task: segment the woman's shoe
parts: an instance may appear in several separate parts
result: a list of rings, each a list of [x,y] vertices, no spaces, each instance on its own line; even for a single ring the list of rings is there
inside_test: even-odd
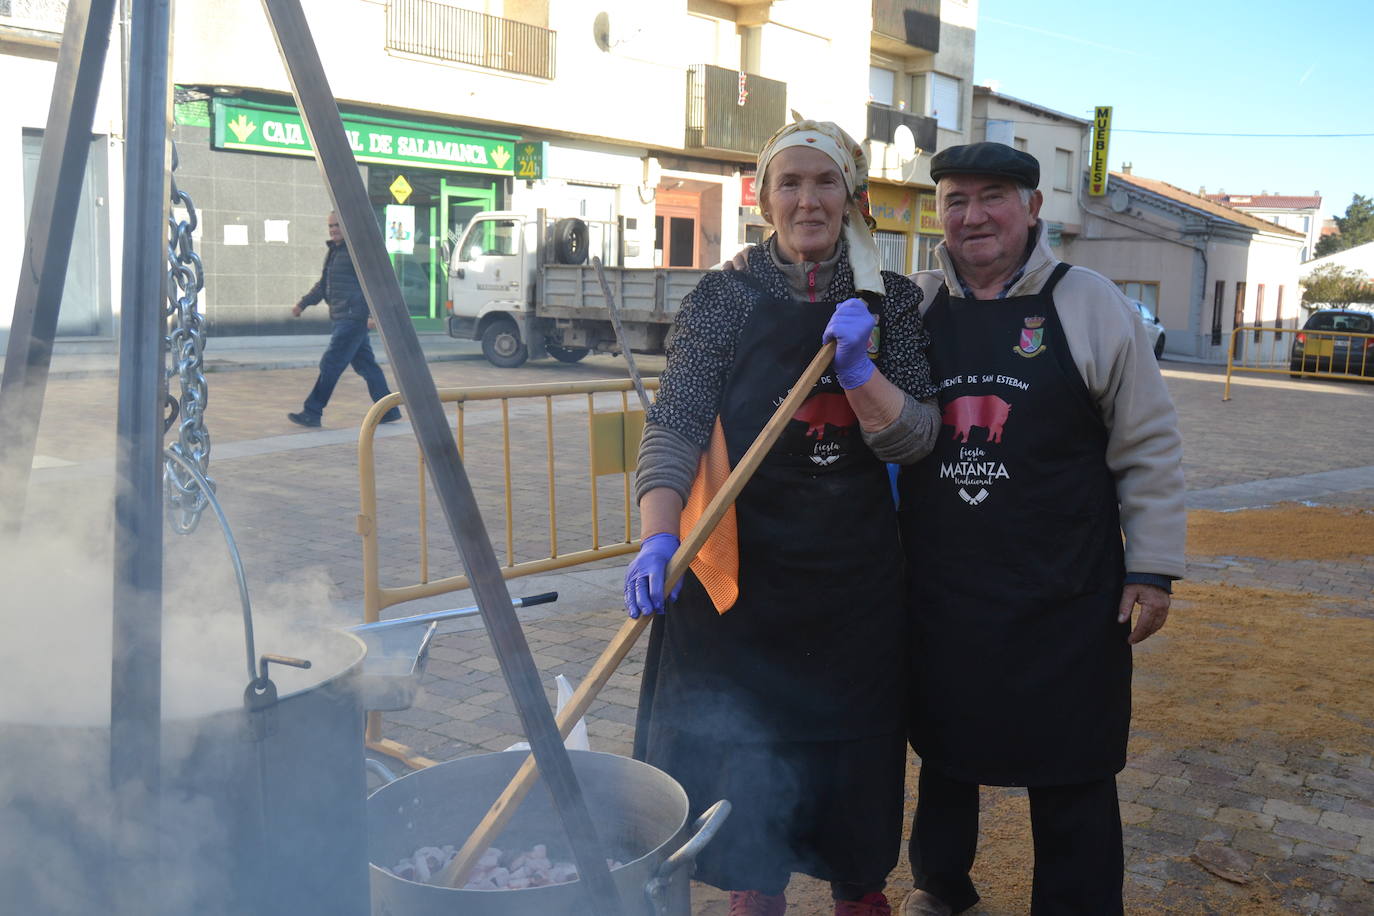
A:
[[[766,895],[758,891],[731,891],[729,897],[729,907],[728,916],[784,916],[787,906],[785,894]]]
[[[858,901],[835,901],[834,916],[892,916],[892,910],[888,901],[884,894],[880,892],[873,892],[866,895]]]

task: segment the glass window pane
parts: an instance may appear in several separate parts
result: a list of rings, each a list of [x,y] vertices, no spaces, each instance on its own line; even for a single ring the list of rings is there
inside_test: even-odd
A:
[[[893,107],[895,103],[895,85],[896,75],[894,71],[878,67],[870,66],[870,72],[869,101]]]
[[[960,80],[934,73],[930,75],[932,80],[932,115],[936,117],[939,127],[951,130],[959,130],[961,121],[960,112]]]

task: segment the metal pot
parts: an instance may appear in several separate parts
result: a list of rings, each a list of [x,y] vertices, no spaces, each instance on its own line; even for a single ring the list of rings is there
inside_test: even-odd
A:
[[[145,802],[157,835],[129,838],[114,818],[108,783],[110,738],[108,723],[109,701],[102,704],[97,683],[83,688],[71,683],[83,674],[80,662],[63,669],[68,691],[90,690],[92,703],[71,706],[70,714],[51,706],[24,720],[13,705],[0,712],[0,894],[7,912],[70,914],[126,912],[119,904],[131,883],[146,881],[161,913],[206,916],[321,913],[362,916],[367,913],[363,712],[355,681],[365,651],[357,636],[334,630],[313,630],[294,645],[264,639],[264,644],[310,658],[314,666],[306,672],[275,666],[269,672],[279,691],[275,704],[251,713],[244,707],[241,671],[203,697],[188,695],[216,679],[197,675],[219,661],[179,662],[190,676],[165,682],[161,736],[161,793]],[[169,638],[167,656],[182,659],[189,651],[183,641]]]
[[[426,885],[399,878],[380,866],[390,866],[424,846],[459,845],[468,837],[523,762],[528,752],[518,751],[461,758],[408,774],[373,792],[367,804],[372,913],[381,916],[586,916],[586,895],[579,882],[516,890],[465,890]],[[690,916],[690,877],[695,857],[721,826],[729,811],[729,802],[719,801],[687,830],[688,800],[684,791],[668,774],[624,756],[569,750],[573,768],[607,856],[624,863],[611,871],[626,916]],[[572,860],[547,788],[536,783],[496,843],[502,848],[527,849],[539,843],[548,845],[551,858]]]

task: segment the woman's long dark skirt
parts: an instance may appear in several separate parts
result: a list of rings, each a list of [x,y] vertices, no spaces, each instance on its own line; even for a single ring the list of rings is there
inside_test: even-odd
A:
[[[698,857],[695,879],[724,890],[757,890],[771,895],[782,891],[794,871],[829,881],[879,889],[897,862],[901,844],[906,743],[903,731],[870,738],[823,742],[727,743],[657,724],[652,727],[647,748],[647,762],[671,774],[689,795],[692,819],[720,799],[729,799],[733,809],[722,829]]]

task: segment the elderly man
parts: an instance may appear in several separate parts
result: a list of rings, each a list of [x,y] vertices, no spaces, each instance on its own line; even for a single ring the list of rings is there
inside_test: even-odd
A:
[[[969,875],[977,847],[979,785],[1028,786],[1035,859],[1031,910],[1035,915],[1122,913],[1123,849],[1114,775],[1124,767],[1130,715],[1132,648],[1165,624],[1172,580],[1182,576],[1185,517],[1177,417],[1147,340],[1124,295],[1104,276],[1057,260],[1040,219],[1039,163],[1029,154],[992,142],[941,150],[931,162],[945,239],[936,251],[942,268],[913,275],[924,296],[921,313],[932,339],[929,355],[945,427],[932,453],[899,477],[914,647],[909,739],[922,760],[919,795],[909,850],[916,888],[902,906],[907,915],[960,913],[980,900]]]
[[[327,302],[332,325],[331,337],[319,365],[319,375],[300,412],[287,413],[288,419],[300,426],[315,428],[321,427],[321,416],[344,369],[350,366],[363,378],[374,403],[390,393],[383,371],[376,361],[368,333],[373,326],[373,321],[340,227],[337,213],[330,212],[327,224],[328,232],[327,251],[320,279],[292,309],[292,317],[300,317],[304,309],[321,301]],[[379,422],[388,423],[401,419],[400,409],[392,407]]]

